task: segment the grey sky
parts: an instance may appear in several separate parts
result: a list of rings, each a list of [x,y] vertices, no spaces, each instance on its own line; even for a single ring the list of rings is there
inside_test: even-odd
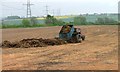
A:
[[[118,1],[120,0],[31,0],[31,4],[32,3],[35,5],[31,6],[32,11],[32,15],[35,16],[41,16],[45,15],[45,5],[48,5],[49,7],[49,13],[52,14],[53,14],[53,10],[54,12],[54,14],[57,15],[61,14],[62,15],[72,15],[70,14],[76,15],[88,13],[117,13],[118,11]],[[10,15],[26,16],[26,6],[23,6],[23,4],[25,4],[27,0],[3,0],[1,2],[0,0],[1,4],[2,9],[1,7],[0,9],[2,12],[2,16],[4,17]],[[59,12],[60,10],[60,14]]]

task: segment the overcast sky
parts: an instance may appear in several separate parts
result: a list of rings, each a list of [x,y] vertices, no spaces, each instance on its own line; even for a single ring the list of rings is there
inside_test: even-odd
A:
[[[118,11],[118,1],[120,0],[30,0],[32,4],[35,4],[31,6],[32,12],[32,16],[41,16],[45,15],[46,11],[45,13],[45,6],[48,5],[49,13],[52,14],[54,13],[54,15],[76,15],[90,13],[90,14],[93,13],[117,13]],[[0,10],[2,13],[1,15],[4,17],[10,15],[26,16],[26,6],[22,5],[24,4],[28,1],[26,0],[1,0],[0,3],[1,3]]]

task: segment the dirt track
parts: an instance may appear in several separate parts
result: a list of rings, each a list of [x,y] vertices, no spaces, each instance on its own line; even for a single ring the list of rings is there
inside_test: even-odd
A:
[[[81,27],[82,31],[86,36],[86,40],[81,43],[74,44],[70,44],[55,46],[42,47],[34,48],[4,48],[3,51],[2,55],[3,59],[3,66],[2,66],[4,70],[11,70],[9,69],[16,70],[39,70],[43,69],[48,70],[54,70],[58,69],[67,70],[117,70],[118,68],[118,57],[117,52],[118,54],[118,30],[117,26],[79,26],[77,27]],[[53,38],[58,35],[59,31],[61,27],[49,27],[49,28],[23,29],[4,29],[3,32],[3,41],[5,40],[14,41],[12,42],[27,38]]]

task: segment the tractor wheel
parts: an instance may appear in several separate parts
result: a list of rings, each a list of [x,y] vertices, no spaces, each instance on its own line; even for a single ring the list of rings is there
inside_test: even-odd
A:
[[[85,36],[83,34],[81,37],[83,41],[85,40]]]
[[[76,35],[76,41],[77,43],[81,43],[81,37],[78,33],[78,35]]]

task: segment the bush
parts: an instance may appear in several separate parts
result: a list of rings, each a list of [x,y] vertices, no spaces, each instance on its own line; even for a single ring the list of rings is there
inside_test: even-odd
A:
[[[31,21],[31,25],[39,24],[38,23],[38,22],[36,18],[34,17],[33,17],[29,20]]]
[[[25,27],[29,27],[30,25],[30,20],[26,19],[23,19],[22,21],[22,25]]]
[[[74,20],[74,24],[78,25],[83,24],[87,24],[86,18],[82,16],[77,16],[79,17],[75,17]]]
[[[104,19],[102,18],[97,18],[96,23],[97,24],[104,24]]]
[[[115,24],[119,23],[111,18],[105,17],[103,18],[97,18],[96,23],[97,24]]]
[[[46,20],[45,18],[45,23],[48,24],[53,24],[54,23],[56,19],[52,16],[51,15],[47,15]]]
[[[58,20],[55,18],[53,17],[55,16],[47,15],[46,20],[45,18],[45,22],[47,25],[58,26],[65,24],[64,23],[62,20]]]
[[[18,16],[9,16],[5,19],[20,19],[20,17]]]
[[[36,25],[37,23],[38,25],[38,22],[36,18],[34,17],[27,19],[23,19],[22,22],[23,26],[27,27],[31,27]]]

